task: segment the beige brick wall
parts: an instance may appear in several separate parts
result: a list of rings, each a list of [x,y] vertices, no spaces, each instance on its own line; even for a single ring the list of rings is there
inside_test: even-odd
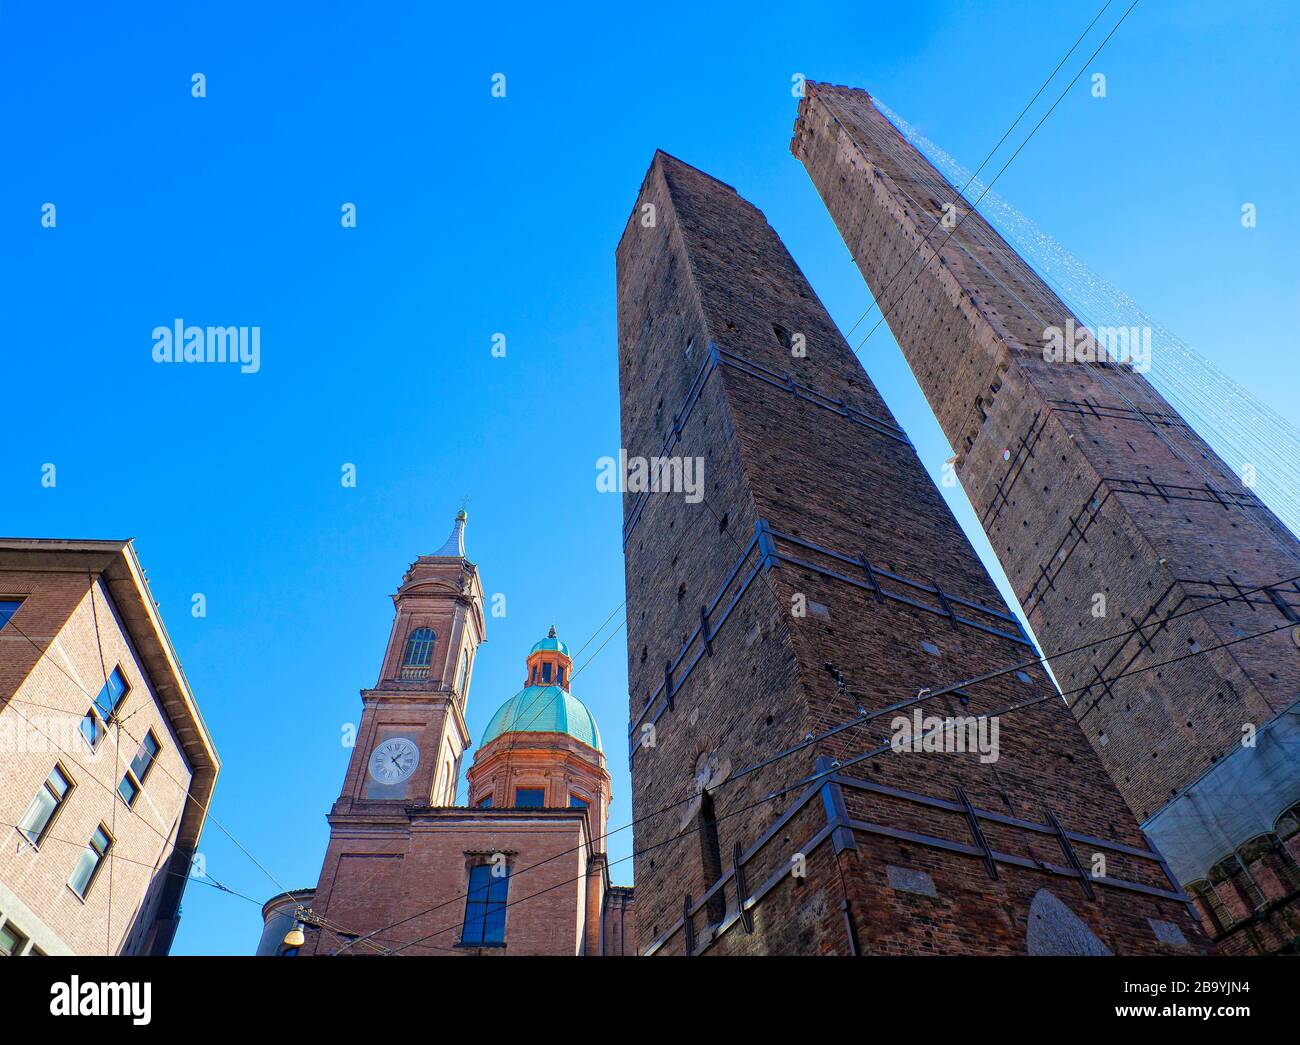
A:
[[[190,779],[189,767],[103,587],[96,584],[92,603],[85,574],[0,572],[0,590],[27,596],[11,625],[0,631],[0,732],[6,744],[0,779],[0,883],[23,900],[29,909],[76,954],[133,953],[145,946]],[[57,761],[75,786],[38,849],[24,843],[15,826]],[[112,668],[119,667],[129,686],[118,720],[93,754],[76,729],[78,724]],[[83,901],[66,884],[78,857],[101,822],[114,838],[110,860],[105,862]],[[117,795],[117,785],[148,730],[156,735],[162,749],[132,809]],[[43,658],[24,634],[45,652]]]

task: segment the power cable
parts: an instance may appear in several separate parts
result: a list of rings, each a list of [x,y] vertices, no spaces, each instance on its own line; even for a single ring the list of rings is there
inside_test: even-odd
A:
[[[719,821],[741,814],[791,792],[811,786],[850,767],[892,751],[894,746],[889,741],[844,760],[837,760],[827,769],[819,771],[736,809],[716,816]],[[1208,652],[1270,634],[1294,626],[1289,623],[1273,629],[1233,639],[1219,645],[1123,673],[1110,681],[1202,655]],[[996,718],[1046,702],[1058,695],[1053,691],[1019,703],[1006,706],[996,711],[969,717],[977,719]],[[694,827],[646,846],[617,861],[612,861],[611,865],[642,855],[696,833]],[[459,923],[446,926],[425,936],[388,950],[387,954],[396,954],[458,927]],[[506,902],[503,909],[582,880],[583,876],[560,882],[532,894]],[[952,725],[952,720],[945,720],[941,725],[912,739],[919,742],[949,730]],[[411,917],[421,917],[430,910]]]
[[[730,776],[723,784],[731,783],[791,755],[806,749],[848,729],[855,728],[869,721],[907,708],[936,697],[1036,664],[1047,665],[1048,657],[1037,657],[1023,661],[961,681],[935,688],[921,690],[917,696],[871,712],[861,711],[859,715],[817,736],[810,735],[803,740],[782,752],[762,760]],[[600,841],[646,820],[661,815],[694,799],[693,794],[637,817],[625,825],[609,830],[593,842]],[[465,893],[451,898],[438,904],[368,933],[366,937],[373,937],[467,897]],[[1139,626],[1137,630],[1158,627],[1170,620],[1200,612],[1214,605],[1230,601],[1228,597],[1222,596],[1197,607]],[[1105,642],[1131,638],[1134,632],[1130,630],[1086,643],[1072,649],[1060,651],[1050,656],[1062,656]],[[1052,686],[1047,694],[1021,705],[1014,706],[1009,710],[1017,710],[1022,706],[1031,706],[1057,696],[1064,698],[1070,694],[1087,690],[1092,686],[1087,686],[1061,694]],[[558,853],[514,872],[514,877],[583,848],[579,846]],[[1123,678],[1165,664],[1156,664],[1128,670],[1106,680],[1107,684],[1116,682]],[[1209,652],[1220,647],[1211,647],[1176,658],[1168,663]],[[1264,634],[1294,626],[1288,624]],[[1243,640],[1234,638],[1227,646]],[[627,857],[610,863],[620,863]],[[680,838],[692,833],[686,831]]]
[[[964,195],[984,167],[1005,142],[1065,63],[1091,31],[1114,0],[1106,0],[1102,7],[1060,60],[1032,97],[970,176],[966,183],[951,202],[955,205]],[[883,286],[879,295],[873,295],[873,300],[862,314],[845,333],[846,340],[876,306],[876,299],[884,297],[893,281],[903,270],[942,221],[942,213],[910,254]]]

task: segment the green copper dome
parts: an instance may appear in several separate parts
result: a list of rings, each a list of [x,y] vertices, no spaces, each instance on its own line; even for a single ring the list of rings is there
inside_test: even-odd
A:
[[[505,733],[518,732],[546,732],[566,734],[599,751],[603,751],[598,730],[593,716],[580,700],[558,686],[528,686],[505,702],[493,716],[480,742],[485,745]]]
[[[547,636],[533,646],[529,654],[546,651],[557,651],[567,657],[569,653],[567,644],[557,638],[554,626],[552,626]]]

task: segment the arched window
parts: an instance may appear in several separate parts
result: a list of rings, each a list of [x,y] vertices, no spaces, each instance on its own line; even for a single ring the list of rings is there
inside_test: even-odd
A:
[[[436,639],[436,634],[432,628],[422,627],[414,630],[409,635],[403,660],[403,666],[429,666]]]
[[[1211,937],[1223,932],[1233,921],[1211,883],[1204,879],[1188,884],[1186,888],[1189,895],[1199,902],[1198,906],[1205,916],[1204,921],[1208,921],[1207,929]]]
[[[1300,803],[1296,803],[1279,817],[1274,827],[1274,832],[1283,844],[1287,844],[1291,838],[1300,832]]]
[[[455,686],[454,688],[457,693],[463,696],[465,692],[469,669],[470,661],[469,649],[465,649],[462,653]]]
[[[1300,868],[1279,834],[1273,832],[1263,834],[1239,847],[1238,855],[1250,874],[1257,880],[1266,900],[1278,900],[1300,888]],[[1279,819],[1278,826],[1283,826],[1284,815]]]
[[[1237,853],[1233,853],[1221,860],[1209,870],[1208,878],[1223,906],[1223,914],[1226,929],[1245,919],[1264,902],[1264,897]]]

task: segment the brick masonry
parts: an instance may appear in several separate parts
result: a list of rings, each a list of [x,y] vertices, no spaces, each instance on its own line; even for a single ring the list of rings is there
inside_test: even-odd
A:
[[[1300,653],[1288,625],[1300,620],[1300,544],[1139,373],[1124,365],[1044,361],[1045,330],[1075,320],[1060,299],[963,199],[957,205],[958,227],[934,227],[957,192],[893,127],[862,90],[811,83],[800,107],[792,143],[837,225],[955,451],[958,475],[1084,733],[1139,819],[1146,821],[1221,759],[1240,751],[1244,724],[1262,726],[1300,697]],[[1105,615],[1093,614],[1104,596]]]
[[[0,597],[21,598],[21,607],[0,634],[0,918],[44,954],[167,954],[175,932],[180,902],[220,763],[190,696],[129,542],[0,541]],[[16,827],[56,764],[73,786],[34,845]],[[82,719],[111,671],[119,669],[129,689],[94,750],[78,731]],[[83,897],[67,885],[74,868],[95,831],[102,826],[113,842]],[[159,742],[159,752],[131,806],[118,794],[118,785],[148,732]]]
[[[617,249],[619,357],[623,444],[630,457],[670,454],[704,459],[703,500],[665,493],[624,497],[637,923],[641,950],[659,953],[849,953],[855,945],[866,953],[1028,953],[1033,925],[1053,897],[1106,948],[1119,954],[1168,952],[1151,920],[1177,925],[1192,950],[1205,946],[1194,921],[1155,862],[1132,855],[1146,849],[1142,832],[1041,668],[1029,667],[924,703],[927,714],[979,714],[1040,697],[1039,703],[1000,718],[1000,761],[983,765],[975,755],[892,751],[842,769],[834,787],[805,783],[820,757],[848,759],[889,739],[889,713],[734,779],[742,770],[855,717],[1015,662],[1031,653],[992,583],[874,387],[764,216],[725,184],[661,152],[655,155]],[[1106,853],[1108,875],[1155,891],[1146,893],[1098,883],[1090,900],[1049,828],[1049,809],[1066,830],[1130,848]],[[750,935],[739,917],[733,857],[739,844],[754,926]],[[978,844],[958,795],[982,811],[983,845]],[[1096,846],[1075,844],[1079,859],[1090,867]],[[998,856],[994,880],[981,853],[985,845]],[[897,886],[927,880],[935,892]],[[754,539],[760,519],[773,531]]]
[[[625,946],[625,934],[636,932],[632,889],[610,890],[604,835],[611,786],[603,754],[565,734],[520,730],[502,733],[478,750],[467,779],[473,807],[456,805],[460,762],[471,741],[465,722],[474,655],[485,636],[482,587],[476,567],[460,554],[421,556],[408,570],[396,595],[394,622],[376,686],[362,692],[363,713],[341,791],[329,814],[330,838],[308,916],[304,955],[395,952],[407,955],[596,955]],[[476,947],[462,939],[470,868],[499,860],[508,871],[504,942]],[[397,784],[378,785],[367,770],[375,747],[391,737],[409,737],[421,752],[414,772]],[[427,665],[406,664],[405,652],[413,631],[430,627],[436,635]],[[268,904],[261,952],[274,952],[283,904]],[[512,808],[516,787],[543,788],[546,808]],[[532,654],[529,665],[548,657],[573,674],[568,654]],[[569,808],[572,794],[590,799],[589,809]]]

